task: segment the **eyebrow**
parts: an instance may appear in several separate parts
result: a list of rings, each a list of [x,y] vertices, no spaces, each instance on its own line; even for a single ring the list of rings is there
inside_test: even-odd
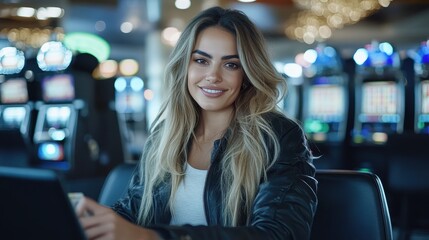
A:
[[[194,54],[196,53],[204,56],[211,59],[213,58],[213,56],[203,51],[199,50],[195,50],[191,53]],[[226,60],[235,58],[239,59],[239,56],[237,55],[226,55],[221,58],[222,60]]]

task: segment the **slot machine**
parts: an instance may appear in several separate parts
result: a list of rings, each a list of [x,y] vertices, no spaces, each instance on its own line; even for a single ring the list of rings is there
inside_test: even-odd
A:
[[[119,126],[120,126],[121,137],[124,142],[125,152],[125,157],[126,161],[136,162],[140,159],[143,148],[146,138],[146,101],[144,95],[144,80],[135,74],[138,72],[138,64],[135,60],[127,59],[121,61],[119,65],[120,73],[123,74],[114,81],[115,97],[115,108],[120,122]]]
[[[415,73],[416,77],[415,86],[415,95],[416,93],[415,102],[415,120],[414,129],[416,133],[429,134],[429,41],[425,41],[427,42],[422,43],[418,51],[415,61]]]
[[[353,164],[354,168],[377,172],[381,176],[387,164],[386,156],[387,150],[386,144],[390,136],[402,133],[404,125],[405,85],[405,78],[401,70],[399,54],[394,49],[392,45],[386,42],[383,43],[373,42],[364,48],[358,49],[355,53],[353,57],[356,63],[355,87],[355,115],[354,126],[352,134],[353,154]]]
[[[319,45],[314,49],[307,50],[304,54],[304,59],[311,64],[304,69],[304,92],[303,99],[304,101],[302,118],[304,123],[304,129],[310,141],[315,144],[314,150],[315,154],[322,156],[314,162],[317,168],[345,168],[343,158],[348,115],[348,79],[346,75],[343,71],[342,61],[337,51],[332,47],[323,45]]]
[[[389,149],[385,152],[388,157],[385,186],[390,196],[391,215],[393,220],[398,219],[401,224],[398,224],[398,235],[399,239],[405,239],[409,236],[412,229],[418,228],[420,229],[427,228],[429,220],[429,209],[425,207],[427,201],[426,197],[429,193],[429,182],[425,180],[429,171],[429,163],[428,159],[429,151],[428,147],[429,139],[429,41],[424,41],[417,48],[408,50],[408,55],[402,62],[404,74],[408,80],[405,89],[405,101],[404,126],[402,131],[388,136],[388,140],[385,146]]]
[[[90,114],[88,110],[88,99],[80,99],[76,97],[76,89],[78,84],[85,84],[85,79],[78,79],[70,68],[73,56],[71,51],[69,50],[60,42],[51,41],[44,44],[39,51],[37,57],[37,63],[41,71],[37,78],[41,91],[41,101],[35,104],[38,110],[33,139],[35,147],[35,157],[32,164],[36,167],[53,169],[67,176],[72,177],[82,176],[94,174],[98,162],[98,148],[97,143],[91,136],[91,132],[89,128]],[[89,82],[86,87],[88,91],[92,91]]]
[[[286,63],[286,64],[279,62],[275,62],[274,65],[276,69],[284,78],[287,84],[287,92],[283,99],[281,99],[278,103],[279,108],[290,118],[295,120],[299,120],[301,115],[302,93],[302,85],[303,81],[302,74],[302,67],[295,63]]]
[[[0,165],[23,166],[27,166],[31,155],[32,141],[30,140],[31,124],[33,105],[29,98],[29,93],[26,79],[21,72],[25,64],[25,58],[23,52],[14,47],[5,47],[0,50]]]

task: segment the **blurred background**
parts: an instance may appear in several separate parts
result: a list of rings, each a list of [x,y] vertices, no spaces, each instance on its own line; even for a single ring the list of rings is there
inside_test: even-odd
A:
[[[264,34],[273,64],[283,76],[289,87],[288,95],[279,101],[279,108],[289,116],[302,124],[315,155],[320,156],[315,162],[317,169],[349,169],[374,172],[381,178],[388,198],[396,239],[429,239],[429,214],[424,202],[429,194],[429,182],[426,177],[429,172],[429,33],[429,2],[424,0],[167,0],[0,0],[0,165],[7,166],[53,169],[63,177],[69,191],[80,191],[97,199],[103,180],[112,168],[126,162],[132,163],[139,160],[150,126],[163,98],[162,85],[163,70],[171,50],[188,21],[203,9],[214,6],[238,9],[246,13]]]

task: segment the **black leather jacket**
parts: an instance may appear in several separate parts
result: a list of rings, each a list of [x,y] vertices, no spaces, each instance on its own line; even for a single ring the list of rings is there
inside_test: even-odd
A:
[[[204,194],[205,210],[208,226],[169,226],[171,214],[167,205],[170,191],[169,183],[159,187],[154,194],[154,218],[152,224],[148,227],[157,231],[166,239],[259,239],[263,240],[276,239],[293,239],[300,240],[309,239],[311,227],[317,204],[317,198],[316,194],[317,182],[314,177],[315,169],[312,163],[312,156],[309,150],[305,136],[300,126],[293,121],[277,114],[269,114],[269,119],[280,141],[281,149],[279,157],[271,168],[267,172],[268,181],[261,181],[258,192],[255,198],[249,224],[236,227],[223,226],[222,222],[220,178],[221,170],[220,165],[221,157],[227,143],[226,137],[216,141],[212,155],[212,162],[207,176]],[[128,196],[118,201],[113,207],[115,211],[130,221],[137,223],[138,210],[143,189],[136,172],[128,191]]]

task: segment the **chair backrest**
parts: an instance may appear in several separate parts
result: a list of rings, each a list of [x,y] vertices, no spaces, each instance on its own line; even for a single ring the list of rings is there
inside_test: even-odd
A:
[[[316,174],[316,178],[319,182],[318,187],[318,197],[319,201],[312,229],[311,238],[313,240],[339,239],[356,240],[368,239],[375,240],[392,240],[392,228],[387,201],[382,184],[378,176],[372,173],[347,170],[318,170]]]
[[[118,165],[110,171],[104,182],[102,189],[101,189],[98,201],[101,204],[108,206],[112,206],[116,201],[122,197],[124,197],[126,193],[133,173],[136,168],[136,164],[132,163],[124,163]]]

